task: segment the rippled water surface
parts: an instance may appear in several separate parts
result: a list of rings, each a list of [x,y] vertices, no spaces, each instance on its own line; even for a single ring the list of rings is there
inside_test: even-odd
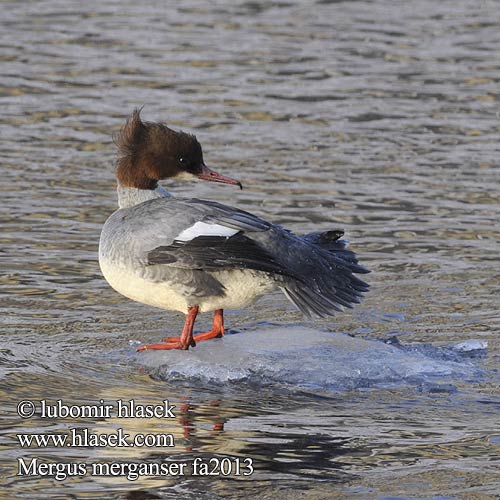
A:
[[[499,143],[500,19],[496,1],[392,1],[231,2],[75,2],[50,0],[37,2],[2,2],[0,101],[1,105],[1,341],[0,354],[2,429],[0,498],[168,499],[271,498],[351,499],[416,498],[491,499],[499,493],[500,399],[498,368]],[[185,352],[135,353],[135,345],[181,331],[182,315],[150,308],[118,296],[102,279],[96,258],[101,225],[116,207],[113,136],[133,108],[144,105],[143,116],[197,134],[208,165],[243,182],[243,191],[220,185],[176,182],[169,185],[177,195],[203,197],[235,205],[300,232],[341,227],[368,268],[371,289],[362,305],[328,320],[305,321],[280,294],[269,295],[248,309],[227,312],[228,336]],[[51,462],[192,462],[196,457],[253,459],[252,476],[204,477],[199,476],[122,478],[85,475],[64,480],[17,475],[19,457]],[[158,403],[167,398],[176,405],[175,418],[140,418],[20,419],[15,411],[19,400],[60,400],[71,405],[134,399],[142,403]],[[108,434],[120,426],[129,434],[168,432],[176,438],[174,448],[21,448],[15,435],[24,432],[66,433],[74,426]],[[197,325],[201,330],[211,322],[207,315]]]

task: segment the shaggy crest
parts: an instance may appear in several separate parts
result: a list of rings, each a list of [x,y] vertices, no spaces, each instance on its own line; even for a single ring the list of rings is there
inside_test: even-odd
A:
[[[140,111],[142,110],[136,108],[128,119],[126,123],[114,137],[114,142],[118,149],[118,162],[121,160],[134,155],[139,147],[146,133],[146,128],[140,117]]]
[[[195,136],[181,132],[174,131],[162,123],[142,122],[140,115],[140,109],[135,109],[125,124],[114,139],[118,151],[116,163],[116,175],[120,185],[126,187],[136,187],[142,189],[155,189],[158,180],[178,175],[182,170],[194,174],[200,173],[203,160],[201,147]]]

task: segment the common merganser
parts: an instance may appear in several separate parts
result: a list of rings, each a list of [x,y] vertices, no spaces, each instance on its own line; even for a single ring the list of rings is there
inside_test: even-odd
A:
[[[194,135],[172,130],[164,124],[141,121],[140,110],[135,110],[120,131],[115,140],[118,150],[116,170],[119,209],[110,216],[103,227],[99,247],[99,262],[104,277],[115,290],[133,300],[153,306],[186,314],[185,323],[180,337],[168,337],[160,343],[140,346],[136,350],[155,349],[188,349],[200,341],[220,337],[224,334],[223,309],[245,307],[258,297],[278,287],[304,315],[330,316],[344,307],[352,307],[368,289],[368,285],[353,274],[370,272],[359,264],[354,253],[346,249],[347,242],[341,239],[342,231],[317,232],[300,236],[247,212],[215,202],[197,199],[176,198],[157,183],[161,180],[186,175],[204,180],[241,186],[240,182],[211,170],[204,163],[201,145]],[[213,327],[209,332],[193,335],[194,323],[198,312],[214,311]]]

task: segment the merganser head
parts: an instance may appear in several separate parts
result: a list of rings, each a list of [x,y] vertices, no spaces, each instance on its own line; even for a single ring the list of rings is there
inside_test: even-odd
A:
[[[242,186],[239,181],[222,175],[208,168],[204,163],[201,145],[194,135],[172,130],[162,123],[143,122],[140,117],[140,110],[136,109],[129,118],[115,138],[115,143],[118,148],[116,175],[120,187],[132,187],[140,189],[155,189],[159,180],[177,176],[183,174],[189,174],[200,179],[210,181]]]

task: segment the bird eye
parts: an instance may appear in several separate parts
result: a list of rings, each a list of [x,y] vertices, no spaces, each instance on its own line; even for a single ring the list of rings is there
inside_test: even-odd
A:
[[[180,157],[179,160],[180,163],[185,163],[185,158],[184,157]]]

